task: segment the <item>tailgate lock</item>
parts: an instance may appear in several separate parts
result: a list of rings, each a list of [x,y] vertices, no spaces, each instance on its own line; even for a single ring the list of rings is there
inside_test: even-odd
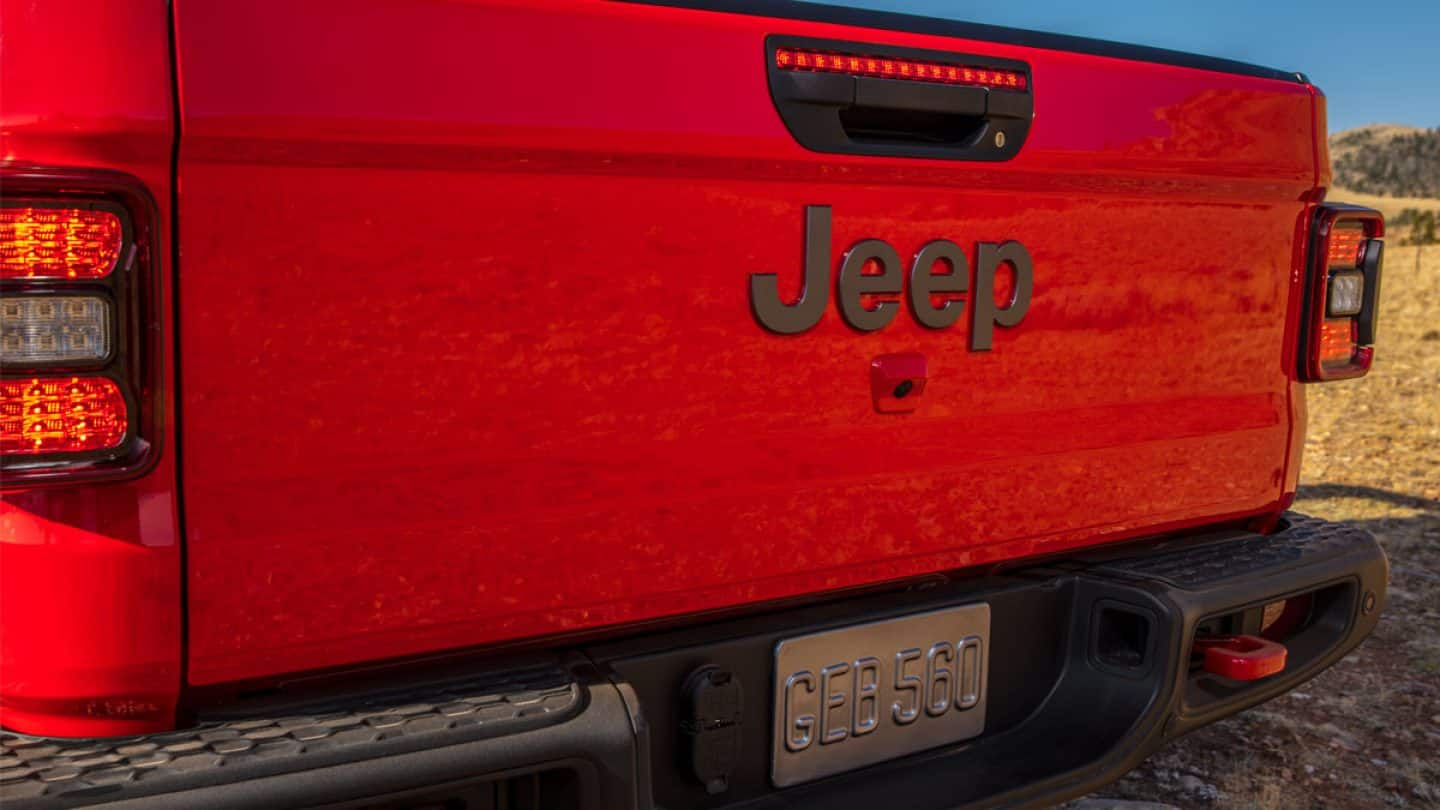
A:
[[[918,406],[918,401],[925,388],[928,376],[927,362],[925,356],[917,352],[907,352],[876,356],[872,361],[870,374],[872,394],[876,410],[882,413],[913,412]]]
[[[686,679],[683,689],[682,731],[687,745],[692,773],[712,796],[728,790],[731,775],[740,759],[743,694],[740,682],[732,673],[708,664],[696,670]]]

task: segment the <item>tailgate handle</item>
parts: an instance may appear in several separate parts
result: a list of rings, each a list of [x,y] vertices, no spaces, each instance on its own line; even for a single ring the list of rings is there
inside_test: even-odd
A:
[[[1005,160],[1017,154],[1027,135],[1034,107],[1028,66],[1021,62],[949,53],[774,36],[767,42],[771,96],[789,131],[805,147],[823,152],[975,160]]]

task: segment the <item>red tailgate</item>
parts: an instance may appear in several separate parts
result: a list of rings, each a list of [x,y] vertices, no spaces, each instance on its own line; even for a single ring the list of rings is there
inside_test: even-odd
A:
[[[1286,317],[1297,230],[1315,174],[1310,87],[1298,83],[980,41],[632,4],[433,2],[207,4],[180,0],[177,14],[183,124],[179,166],[181,445],[188,567],[190,680],[206,683],[550,634],[877,582],[1276,509],[1285,487],[1294,406],[1288,382]],[[1018,156],[1001,163],[818,153],[801,147],[778,115],[767,81],[767,35],[966,53],[1024,62],[1033,77],[1035,120]],[[1033,298],[1021,324],[996,330],[990,351],[969,350],[969,316],[949,329],[927,329],[905,312],[878,332],[851,329],[832,300],[815,329],[782,337],[757,324],[748,295],[751,274],[779,273],[782,295],[795,296],[801,272],[805,207],[830,206],[832,263],[860,239],[884,239],[905,261],[932,239],[954,240],[975,263],[978,242],[1020,241],[1033,259]],[[915,413],[879,413],[872,398],[870,362],[884,353],[921,353],[929,376]]]

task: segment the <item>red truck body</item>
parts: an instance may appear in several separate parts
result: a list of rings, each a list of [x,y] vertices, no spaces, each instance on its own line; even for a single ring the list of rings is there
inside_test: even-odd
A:
[[[534,647],[958,571],[973,575],[1078,549],[1219,526],[1269,530],[1294,498],[1306,413],[1298,359],[1310,227],[1328,185],[1323,96],[1307,82],[945,34],[613,2],[281,3],[6,3],[0,153],[8,170],[80,169],[124,173],[153,203],[149,246],[157,269],[153,459],[142,474],[104,484],[7,486],[0,512],[5,727],[38,735],[95,736],[170,729],[207,694],[456,650]],[[767,88],[766,38],[778,34],[1021,60],[1033,77],[1034,123],[1013,160],[978,162],[813,152],[795,141]],[[832,268],[857,241],[883,239],[906,260],[932,239],[953,240],[975,265],[979,243],[1021,242],[1034,262],[1028,313],[976,352],[969,314],[949,329],[926,328],[905,311],[877,332],[852,328],[832,301],[813,330],[781,336],[758,325],[745,290],[755,274],[777,273],[782,300],[800,296],[806,206],[830,206]],[[913,412],[881,413],[873,397],[871,362],[896,352],[924,355],[927,375]],[[997,301],[1008,299],[1015,277],[1001,272]]]
[[[895,33],[886,42],[1027,59],[1034,67],[1038,109],[1032,135],[1016,160],[990,165],[820,154],[799,146],[775,114],[758,54],[774,20],[621,4],[493,7],[451,3],[365,11],[287,10],[284,37],[266,37],[281,9],[177,7],[183,114],[181,144],[180,448],[187,532],[190,678],[209,683],[643,620],[992,563],[1171,527],[1281,511],[1296,417],[1285,335],[1301,224],[1318,187],[1314,95],[1306,85]],[[866,236],[886,240],[907,257],[930,239],[1023,242],[1036,263],[1032,305],[1021,327],[1000,331],[989,353],[968,352],[966,325],[932,331],[903,316],[878,333],[856,333],[831,307],[815,330],[783,338],[756,327],[744,290],[752,272],[779,273],[791,296],[798,285],[804,207],[832,206],[834,256]],[[872,357],[917,350],[930,360],[930,382],[914,414],[877,414],[869,396]],[[812,23],[802,33],[849,41],[874,32]],[[305,45],[330,39],[349,43],[345,53]]]

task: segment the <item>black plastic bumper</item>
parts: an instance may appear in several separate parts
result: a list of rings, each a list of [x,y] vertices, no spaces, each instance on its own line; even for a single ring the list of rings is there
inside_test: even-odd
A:
[[[1042,804],[1082,794],[1117,778],[1174,736],[1284,693],[1333,664],[1371,632],[1383,607],[1388,563],[1373,537],[1349,527],[1291,514],[1284,529],[1270,536],[1228,532],[1078,557],[981,579],[939,579],[889,592],[602,643],[502,670],[428,675],[424,683],[348,692],[316,700],[272,698],[202,719],[195,729],[119,740],[55,740],[4,734],[0,762],[0,800],[7,809],[93,805],[154,808],[307,807],[619,808],[680,807],[935,807]],[[991,605],[990,685],[985,733],[978,738],[783,790],[770,784],[771,686],[775,644],[800,634],[978,601]],[[1266,603],[1310,593],[1309,621],[1285,641],[1290,659],[1283,673],[1250,683],[1226,681],[1192,667],[1189,653],[1197,627],[1243,629]],[[691,771],[679,688],[691,672],[704,665],[720,666],[737,678],[746,696],[738,729],[738,752],[723,792],[712,795]]]

